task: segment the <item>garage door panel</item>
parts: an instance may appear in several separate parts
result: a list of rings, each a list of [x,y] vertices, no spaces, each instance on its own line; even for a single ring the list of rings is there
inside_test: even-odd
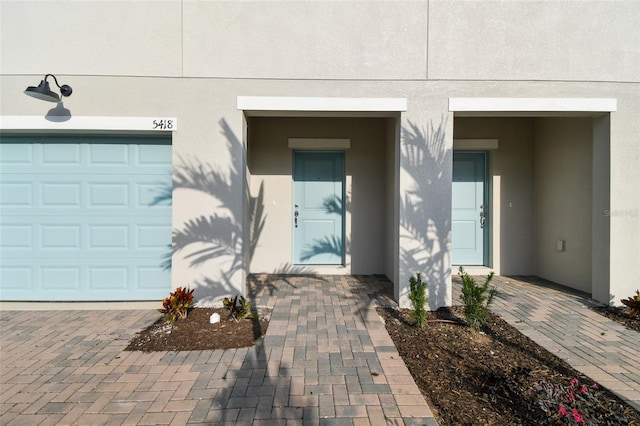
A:
[[[115,143],[88,143],[76,144],[54,143],[16,143],[3,136],[3,142],[0,146],[0,163],[3,167],[3,172],[16,173],[31,173],[44,174],[54,172],[61,173],[80,174],[87,173],[86,167],[91,166],[91,174],[110,174],[115,172],[139,174],[156,173],[163,175],[171,168],[171,156],[166,156],[168,144],[137,144]],[[141,173],[140,167],[145,168]]]
[[[171,167],[171,158],[166,156],[161,146],[155,145],[140,145],[137,147],[138,157],[138,165],[146,165],[154,167]]]
[[[166,225],[157,224],[159,225],[138,225],[136,231],[136,249],[147,249],[164,250],[171,245],[171,235],[165,232]]]
[[[114,265],[115,266],[93,266],[88,268],[89,276],[88,282],[91,289],[108,290],[119,290],[123,291],[127,289],[129,279],[128,268]]]
[[[40,205],[43,207],[64,207],[66,208],[81,207],[81,193],[82,189],[80,183],[72,183],[68,181],[60,181],[56,182],[44,182],[39,185],[40,189]]]
[[[4,137],[0,148],[2,168],[0,172],[0,214],[0,298],[6,300],[156,300],[166,296],[170,288],[170,272],[161,267],[171,249],[171,201],[155,205],[154,200],[171,186],[171,145],[151,140],[123,142],[121,138],[110,144],[102,137],[99,144],[86,143],[90,138],[81,139],[82,143],[65,143],[59,138],[46,138],[44,143],[6,143]],[[19,138],[18,142],[32,139]]]
[[[128,167],[130,162],[129,155],[130,151],[129,146],[125,145],[91,144],[93,145],[88,145],[89,151],[89,163],[92,165],[102,165],[106,164],[113,165],[124,166]]]
[[[44,250],[50,249],[51,250],[78,250],[82,249],[82,226],[75,224],[44,224],[40,226],[41,232],[41,248]]]
[[[157,288],[159,282],[164,282],[170,279],[170,275],[169,271],[157,268],[157,266],[153,265],[149,265],[148,267],[140,266],[136,269],[136,279],[139,288],[152,291],[153,289]]]
[[[73,144],[45,144],[40,146],[42,151],[40,165],[44,166],[51,165],[57,166],[61,165],[68,166],[81,165],[81,145]]]
[[[6,293],[13,290],[28,289],[32,289],[34,284],[32,277],[33,270],[31,265],[17,266],[11,266],[3,265],[0,269],[0,297],[5,300]]]
[[[128,207],[129,203],[129,192],[128,183],[122,182],[115,182],[109,183],[102,182],[98,183],[89,183],[88,188],[89,194],[88,207],[93,208],[116,207]]]
[[[18,167],[32,164],[34,160],[33,145],[21,144],[0,144],[0,165],[7,167],[13,167],[17,169]]]
[[[44,266],[40,267],[40,273],[41,277],[40,281],[42,290],[80,290],[81,286],[81,268],[74,265],[62,266],[53,265],[49,266]]]
[[[13,223],[4,223],[0,224],[0,247],[3,248],[17,250],[29,250],[33,248],[33,226],[29,223],[23,223],[15,222]]]
[[[129,245],[129,229],[127,225],[98,225],[89,225],[89,241],[88,250],[108,248],[115,249],[126,249]]]
[[[32,207],[33,203],[33,183],[22,180],[15,180],[10,182],[4,182],[0,184],[0,207],[7,208]]]
[[[90,182],[79,181],[78,176],[68,175],[57,175],[55,180],[46,181],[46,177],[33,176],[33,181],[29,182],[11,177],[5,178],[3,169],[3,177],[0,186],[0,206],[4,209],[11,209],[7,213],[21,214],[48,215],[68,215],[68,209],[76,209],[75,213],[80,213],[80,209],[95,208],[128,209],[132,215],[139,209],[142,214],[152,215],[157,214],[165,216],[171,212],[170,202],[156,203],[157,198],[166,193],[166,188],[171,188],[171,179],[165,175],[162,180],[157,176],[137,176],[92,178]],[[137,179],[133,183],[126,179]],[[42,209],[52,208],[51,212]],[[34,212],[34,206],[40,209]]]

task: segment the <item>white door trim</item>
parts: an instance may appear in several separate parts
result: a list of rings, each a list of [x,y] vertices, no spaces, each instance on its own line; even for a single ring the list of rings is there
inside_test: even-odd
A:
[[[288,138],[288,147],[291,149],[295,149],[328,150],[342,150],[351,148],[351,139],[339,139],[317,138]]]

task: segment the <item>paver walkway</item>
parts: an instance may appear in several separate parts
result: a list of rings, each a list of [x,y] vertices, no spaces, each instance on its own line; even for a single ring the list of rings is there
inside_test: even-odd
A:
[[[334,424],[338,425],[415,424],[436,424],[430,411],[375,311],[375,306],[391,304],[392,283],[383,278],[346,276],[308,277],[271,277],[250,287],[254,304],[274,306],[267,335],[261,345],[254,348],[208,351],[147,353],[123,351],[132,335],[160,317],[155,311],[0,311],[0,424],[12,425],[27,424],[232,424],[261,425]]]
[[[591,310],[588,306],[597,306],[586,294],[574,291],[534,277],[496,277],[491,281],[499,290],[490,309],[534,341],[568,363],[577,370],[612,391],[640,412],[640,333],[629,329]],[[460,281],[457,275],[453,279],[453,291],[454,303],[459,303]],[[483,282],[485,277],[475,277],[477,282]]]
[[[275,307],[264,343],[254,348],[208,351],[147,353],[123,351],[133,335],[160,317],[154,310],[56,311],[0,311],[0,425],[106,424],[240,424],[255,425],[344,424],[348,425],[389,424],[437,424],[374,310],[376,306],[392,304],[390,282],[383,278],[346,276],[306,277],[267,277],[249,288],[254,303]],[[640,341],[638,334],[588,309],[589,300],[583,295],[503,277],[494,278],[499,292],[492,309],[530,338],[640,409]],[[454,277],[454,302],[458,301],[459,285]]]

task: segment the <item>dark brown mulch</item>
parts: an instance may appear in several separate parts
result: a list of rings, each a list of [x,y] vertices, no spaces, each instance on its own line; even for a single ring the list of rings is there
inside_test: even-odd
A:
[[[269,321],[270,309],[264,308],[258,309],[258,318],[235,320],[229,316],[229,310],[222,308],[193,308],[188,314],[187,318],[178,320],[171,324],[166,324],[162,318],[134,336],[125,350],[150,352],[155,351],[173,351],[208,350],[250,347],[266,333]],[[220,323],[210,324],[210,317],[215,312],[220,313],[221,319]]]
[[[631,317],[629,308],[625,306],[618,307],[608,306],[598,306],[594,307],[591,307],[591,309],[600,314],[608,318],[621,324],[630,329],[640,333],[640,317]]]
[[[422,328],[415,327],[407,311],[379,307],[378,311],[385,321],[386,327],[400,354],[441,425],[508,425],[555,424],[571,424],[568,417],[562,417],[558,412],[558,406],[546,404],[551,407],[549,417],[542,409],[540,403],[551,398],[541,396],[535,389],[548,391],[559,385],[567,387],[573,378],[577,378],[581,385],[587,385],[589,394],[599,403],[581,411],[599,424],[631,424],[640,425],[640,413],[627,405],[606,389],[592,387],[593,382],[575,370],[562,360],[539,346],[495,314],[491,314],[482,332],[478,332],[466,326],[460,318],[459,307],[428,313],[430,321]]]

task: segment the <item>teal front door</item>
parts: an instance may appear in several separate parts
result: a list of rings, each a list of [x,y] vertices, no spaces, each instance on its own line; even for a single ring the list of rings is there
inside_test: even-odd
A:
[[[344,152],[294,152],[293,193],[293,264],[342,265],[344,261],[343,226],[344,158]]]
[[[487,216],[486,187],[486,160],[485,153],[454,153],[453,162],[452,213],[452,265],[484,265],[486,261],[486,244]]]

